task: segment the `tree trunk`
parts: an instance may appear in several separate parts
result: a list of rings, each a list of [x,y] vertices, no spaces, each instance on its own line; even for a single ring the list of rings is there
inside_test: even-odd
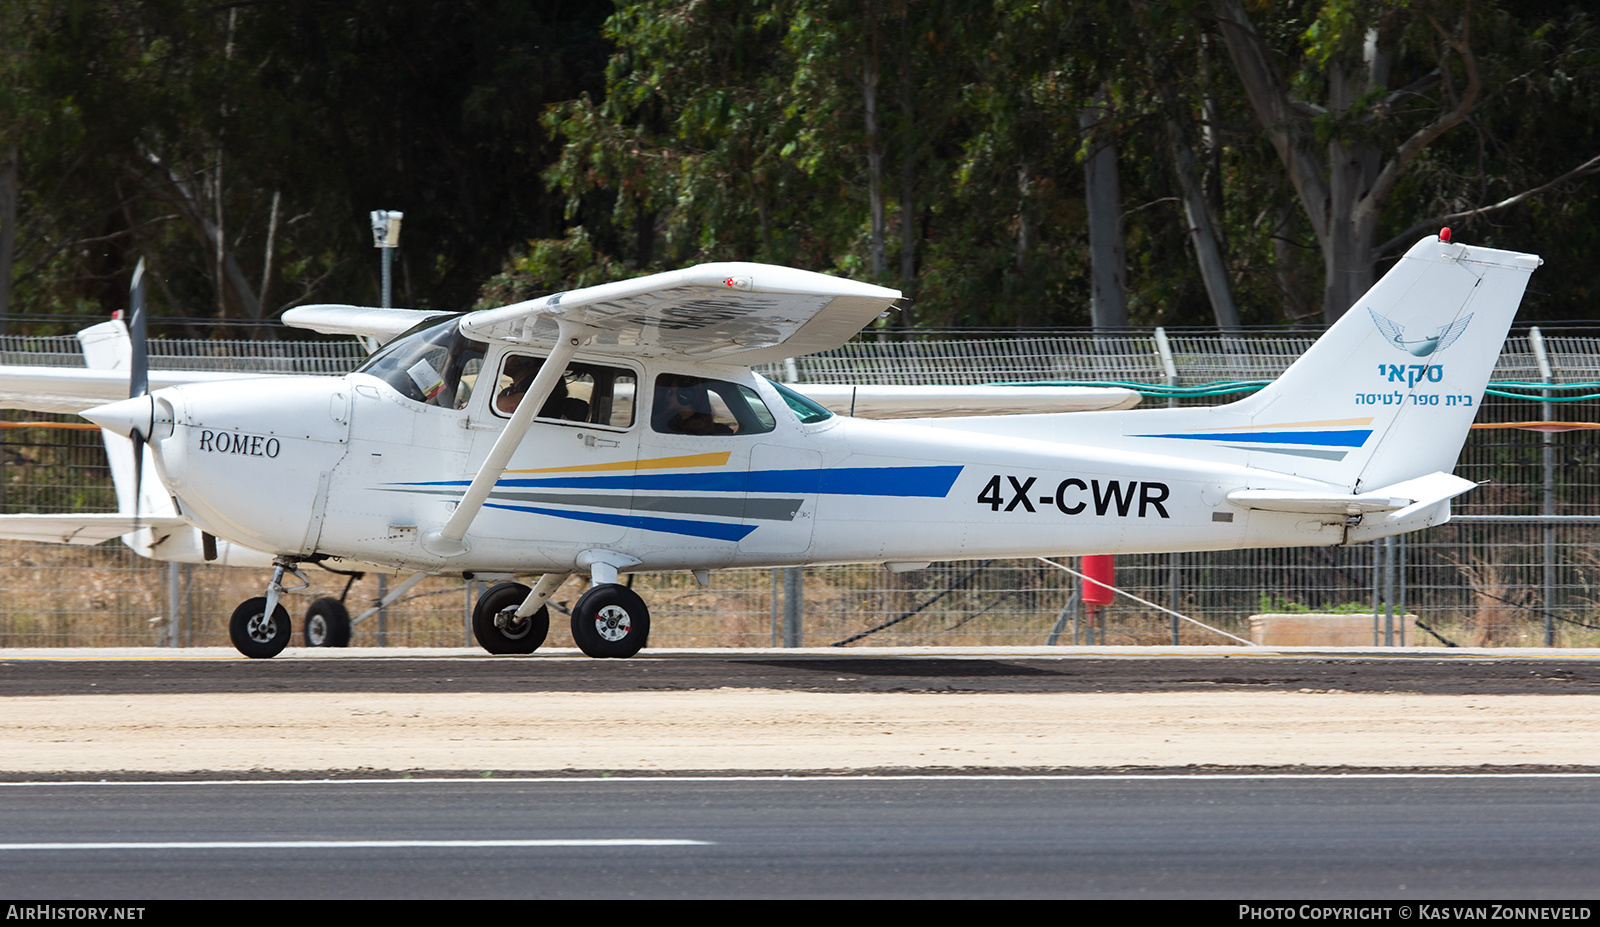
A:
[[[1014,264],[1016,271],[1021,273],[1026,271],[1027,260],[1035,247],[1037,235],[1037,224],[1032,214],[1029,196],[1031,188],[1031,164],[1025,160],[1018,168],[1018,226]]]
[[[0,334],[8,333],[8,320],[11,308],[18,187],[18,149],[14,145],[0,151]]]
[[[1109,134],[1097,128],[1107,110],[1105,94],[1103,90],[1094,105],[1079,112],[1080,129],[1091,135],[1093,142],[1084,166],[1091,260],[1091,317],[1094,328],[1124,328],[1129,325],[1125,291],[1126,264],[1121,211],[1120,188],[1116,145]]]
[[[1226,265],[1214,222],[1206,200],[1198,165],[1178,117],[1179,102],[1170,84],[1162,85],[1161,93],[1166,111],[1166,126],[1173,165],[1179,181],[1190,239],[1217,326],[1224,330],[1238,329],[1239,324],[1237,311],[1231,292]]]
[[[902,130],[900,216],[901,248],[900,261],[901,291],[909,297],[914,297],[916,289],[916,263],[917,217],[915,190],[916,168],[922,145],[920,134],[913,127],[917,125],[913,94],[913,64],[908,23],[903,17],[901,23],[899,58],[899,89]],[[899,314],[899,321],[902,327],[913,328],[911,309],[908,304]]]
[[[887,274],[886,219],[883,192],[883,155],[878,123],[877,96],[879,78],[875,48],[869,48],[863,60],[863,88],[868,167],[868,181],[871,236],[870,244],[872,273],[875,279],[881,281]]]
[[[254,289],[247,280],[234,255],[226,249],[221,231],[205,213],[205,205],[194,196],[186,182],[179,178],[175,172],[158,161],[165,175],[166,185],[161,186],[148,179],[143,178],[154,195],[171,204],[204,244],[213,251],[220,263],[220,273],[217,281],[219,305],[225,304],[223,287],[230,289],[242,308],[246,318],[262,319],[262,307]]]
[[[1324,260],[1323,316],[1329,324],[1341,317],[1374,282],[1373,254],[1379,219],[1398,181],[1411,162],[1442,134],[1462,122],[1474,106],[1481,87],[1464,17],[1454,35],[1435,25],[1442,43],[1459,56],[1469,82],[1459,97],[1447,92],[1450,107],[1405,138],[1386,161],[1372,143],[1332,140],[1319,151],[1311,111],[1346,113],[1367,89],[1387,86],[1396,29],[1385,19],[1367,31],[1360,61],[1349,58],[1330,61],[1326,74],[1329,98],[1327,107],[1315,107],[1291,99],[1289,85],[1274,67],[1265,45],[1238,0],[1215,0],[1214,7],[1231,59],[1262,129],[1275,147],[1319,243]],[[1449,67],[1442,51],[1439,67],[1448,91]]]

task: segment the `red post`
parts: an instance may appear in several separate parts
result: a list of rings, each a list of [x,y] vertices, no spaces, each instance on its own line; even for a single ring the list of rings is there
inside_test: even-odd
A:
[[[1114,602],[1114,593],[1108,586],[1115,586],[1115,555],[1086,555],[1081,558],[1082,572],[1089,578],[1098,582],[1083,581],[1082,602],[1087,605],[1108,605]]]

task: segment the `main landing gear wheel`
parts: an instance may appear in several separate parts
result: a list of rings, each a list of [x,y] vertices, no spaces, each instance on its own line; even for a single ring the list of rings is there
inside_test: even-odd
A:
[[[271,616],[266,615],[266,597],[255,597],[240,604],[232,614],[229,624],[230,638],[236,649],[249,658],[270,658],[281,652],[287,645],[292,634],[288,612],[281,603],[276,606]]]
[[[480,596],[473,610],[472,625],[474,635],[480,645],[487,651],[494,654],[532,654],[546,639],[549,627],[549,612],[547,607],[542,606],[530,617],[524,619],[515,617],[515,612],[531,592],[529,587],[518,583],[504,582],[493,586]]]
[[[351,626],[348,610],[339,600],[329,597],[321,597],[313,601],[307,610],[303,626],[303,640],[306,647],[348,647],[351,635]]]
[[[646,645],[649,632],[649,613],[644,601],[628,587],[618,584],[604,584],[593,587],[578,600],[571,612],[571,628],[574,641],[587,656],[599,658],[630,658]]]

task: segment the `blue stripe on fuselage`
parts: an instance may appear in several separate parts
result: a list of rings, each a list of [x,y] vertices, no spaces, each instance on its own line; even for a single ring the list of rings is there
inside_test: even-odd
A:
[[[1236,432],[1193,434],[1153,434],[1133,435],[1129,437],[1145,437],[1216,441],[1224,441],[1236,443],[1263,443],[1336,447],[1361,447],[1372,433],[1371,430],[1348,430],[1344,431],[1270,432]]]
[[[927,467],[902,467],[729,471],[706,473],[519,478],[501,479],[496,487],[521,487],[668,490],[711,492],[748,492],[907,497],[945,497],[963,468],[959,466],[931,466]],[[410,486],[468,486],[468,480],[390,484]]]

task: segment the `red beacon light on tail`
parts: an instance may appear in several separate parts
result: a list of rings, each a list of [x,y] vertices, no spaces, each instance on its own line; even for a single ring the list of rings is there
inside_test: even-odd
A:
[[[1439,232],[1439,240],[1444,243],[1449,243],[1451,240],[1451,229],[1448,227],[1442,227]]]

